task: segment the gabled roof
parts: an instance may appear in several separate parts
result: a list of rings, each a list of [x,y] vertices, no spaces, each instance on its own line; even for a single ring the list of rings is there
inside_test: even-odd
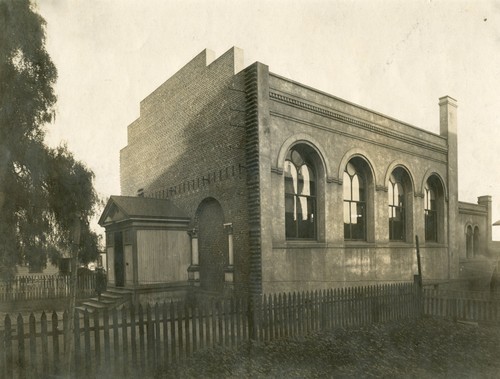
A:
[[[103,226],[106,222],[138,219],[161,220],[173,219],[180,220],[190,220],[190,218],[169,200],[152,198],[125,196],[111,196],[99,220],[99,225]]]

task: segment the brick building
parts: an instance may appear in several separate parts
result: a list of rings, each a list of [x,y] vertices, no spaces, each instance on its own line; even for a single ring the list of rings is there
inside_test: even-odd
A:
[[[128,126],[128,144],[121,152],[121,196],[111,198],[99,222],[107,231],[108,270],[111,282],[134,288],[192,288],[215,293],[231,290],[259,293],[321,289],[351,285],[411,281],[416,272],[415,235],[419,236],[424,280],[443,281],[458,277],[461,263],[487,254],[491,239],[491,197],[481,196],[477,205],[458,202],[457,157],[457,103],[450,96],[439,99],[440,133],[434,134],[272,73],[262,62],[243,67],[243,51],[234,47],[217,59],[209,49],[202,52],[141,102],[140,117]],[[147,210],[132,217],[124,207]],[[129,249],[124,253],[125,239],[116,235],[128,235]],[[148,276],[149,269],[155,271],[154,279]]]

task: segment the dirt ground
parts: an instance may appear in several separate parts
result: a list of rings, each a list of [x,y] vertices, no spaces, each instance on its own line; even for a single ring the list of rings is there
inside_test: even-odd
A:
[[[181,364],[175,365],[157,373],[157,377],[194,378],[390,378],[500,378],[500,325],[488,325],[465,324],[431,318],[425,318],[420,320],[374,325],[367,327],[352,329],[340,329],[299,339],[280,340],[269,343],[249,343],[236,350],[225,349],[221,348],[198,352],[193,357]]]

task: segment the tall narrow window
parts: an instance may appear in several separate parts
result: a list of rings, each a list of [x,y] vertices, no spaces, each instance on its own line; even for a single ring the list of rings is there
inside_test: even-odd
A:
[[[425,241],[436,242],[438,241],[438,235],[437,212],[436,195],[436,191],[427,181],[424,191],[424,201],[425,223]]]
[[[286,159],[284,168],[285,174],[285,226],[287,239],[312,239],[316,238],[316,176],[313,167],[306,154],[298,148],[294,148],[289,151]]]
[[[389,239],[393,241],[404,241],[406,232],[405,217],[405,195],[401,177],[397,171],[390,176],[388,190],[389,218]]]
[[[471,226],[470,225],[467,227],[466,236],[466,256],[467,258],[471,258],[473,255],[473,231]]]
[[[472,254],[474,257],[480,254],[480,242],[479,229],[477,226],[474,228],[473,239],[473,245]]]
[[[365,181],[362,175],[350,161],[346,167],[343,177],[344,217],[344,238],[347,240],[366,240],[366,210],[365,187]]]

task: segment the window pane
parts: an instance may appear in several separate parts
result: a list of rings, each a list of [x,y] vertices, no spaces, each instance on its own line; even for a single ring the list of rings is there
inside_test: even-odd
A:
[[[346,201],[344,201],[344,223],[349,224],[350,224],[350,202]]]
[[[425,219],[425,229],[426,241],[432,241],[437,242],[437,233],[436,212],[431,210],[427,210],[426,212]]]
[[[315,212],[316,206],[316,194],[315,175],[308,152],[311,151],[309,147],[298,145],[291,149],[287,155],[284,168],[285,174],[285,226],[286,230],[285,234],[287,238],[315,238],[316,232],[315,230],[316,226]]]
[[[355,201],[359,201],[361,200],[360,195],[360,184],[359,177],[358,175],[354,175],[356,176],[352,177],[352,200]]]
[[[344,171],[343,178],[343,199],[346,200],[352,200],[351,197],[351,179],[349,175],[345,172]]]

